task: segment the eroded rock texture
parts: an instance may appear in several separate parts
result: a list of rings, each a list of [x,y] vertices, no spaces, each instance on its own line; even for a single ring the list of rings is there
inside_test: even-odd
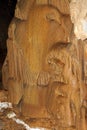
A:
[[[9,27],[8,33],[7,48],[8,51],[6,59],[4,63],[2,72],[3,74],[3,82],[4,88],[8,90],[8,100],[19,107],[20,111],[24,116],[28,116],[32,119],[42,119],[46,121],[46,123],[43,123],[43,127],[46,127],[47,120],[55,121],[52,126],[48,125],[49,128],[54,128],[57,130],[87,130],[86,123],[86,113],[87,105],[86,101],[87,96],[86,91],[87,76],[86,72],[87,67],[86,60],[87,50],[85,49],[86,43],[76,39],[73,33],[73,26],[70,19],[69,0],[28,0],[18,0],[17,7],[16,5],[15,15]]]
[[[87,7],[86,9],[87,5],[87,0],[82,0],[84,1],[80,0],[71,0],[70,7],[71,17],[72,21],[74,24],[74,31],[77,38],[80,39],[85,40],[87,37]]]

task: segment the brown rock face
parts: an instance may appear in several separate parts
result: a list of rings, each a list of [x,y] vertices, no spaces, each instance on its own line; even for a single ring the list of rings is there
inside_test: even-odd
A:
[[[54,128],[57,130],[86,130],[86,113],[87,105],[86,101],[87,96],[86,89],[87,76],[86,71],[87,67],[86,62],[87,49],[86,49],[86,40],[83,45],[83,41],[77,40],[73,34],[73,28],[72,23],[70,19],[69,6],[69,0],[61,0],[63,1],[57,0],[19,0],[17,4],[14,17],[9,27],[8,32],[7,49],[8,51],[6,59],[4,63],[2,71],[3,77],[3,84],[4,88],[8,90],[8,101],[19,107],[20,111],[23,115],[31,118],[32,119],[43,119],[47,121],[50,120],[56,122],[52,126],[48,125],[49,128]],[[46,127],[45,123],[41,126]]]

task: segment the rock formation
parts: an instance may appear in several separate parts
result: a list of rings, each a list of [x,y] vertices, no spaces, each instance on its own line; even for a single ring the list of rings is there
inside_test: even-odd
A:
[[[74,24],[74,31],[77,38],[80,39],[85,40],[87,37],[87,7],[86,9],[87,4],[87,0],[82,0],[84,1],[78,0],[71,0],[70,7],[71,17],[72,21]]]
[[[12,103],[17,106],[22,114],[26,117],[32,118],[30,120],[37,119],[43,119],[46,123],[49,119],[50,121],[55,122],[52,126],[48,125],[48,128],[53,128],[57,130],[87,130],[86,123],[87,96],[86,90],[87,79],[87,65],[86,60],[87,52],[86,41],[82,41],[77,39],[74,34],[73,25],[70,18],[69,0],[28,0],[18,0],[18,2],[15,11],[15,15],[9,27],[8,31],[7,48],[8,52],[4,63],[2,71],[3,77],[3,83],[4,89],[8,90],[8,101]],[[45,122],[44,124],[42,127],[47,127]]]

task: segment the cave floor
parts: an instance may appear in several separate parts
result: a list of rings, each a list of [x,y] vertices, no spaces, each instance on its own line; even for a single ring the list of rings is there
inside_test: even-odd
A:
[[[40,120],[40,118],[38,119],[32,118],[32,119],[28,117],[24,118],[26,117],[22,116],[22,114],[20,113],[18,108],[14,106],[12,106],[12,108],[1,109],[0,112],[0,130],[53,130],[53,126],[55,125],[55,121],[54,121],[50,119],[45,119],[41,118]],[[9,114],[11,113],[15,113],[16,115],[16,119],[19,119],[25,123],[30,127],[30,129],[26,129],[23,125],[21,125],[16,122],[11,118],[8,118],[8,114]],[[7,91],[1,90],[0,91],[0,103],[8,103],[7,100],[7,95],[8,95]],[[43,129],[44,125],[46,129]],[[40,128],[36,129],[38,125],[38,127]]]

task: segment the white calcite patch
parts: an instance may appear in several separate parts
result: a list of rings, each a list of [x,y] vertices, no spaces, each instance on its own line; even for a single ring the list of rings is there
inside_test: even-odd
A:
[[[71,18],[72,22],[74,25],[74,32],[77,38],[78,39],[85,40],[87,37],[87,0],[71,0],[70,7]]]
[[[16,114],[13,112],[11,112],[7,114],[7,117],[10,119],[16,117]]]
[[[44,130],[44,128],[39,129],[41,128],[30,128],[28,124],[27,124],[23,121],[15,117],[15,113],[10,113],[8,116],[7,114],[8,118],[11,117],[13,121],[14,121],[18,124],[22,125],[26,130]]]
[[[4,111],[3,110],[3,109],[12,108],[12,104],[7,102],[0,102],[0,112]]]

